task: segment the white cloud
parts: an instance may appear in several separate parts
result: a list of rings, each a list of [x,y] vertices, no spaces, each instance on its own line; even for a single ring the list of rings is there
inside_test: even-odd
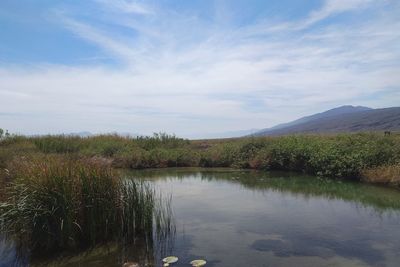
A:
[[[218,132],[266,127],[305,115],[343,104],[367,104],[373,106],[389,106],[400,102],[396,93],[391,97],[385,96],[400,86],[400,52],[397,46],[400,41],[399,24],[395,10],[386,10],[377,19],[366,22],[362,21],[349,27],[340,24],[327,26],[316,31],[308,31],[300,35],[278,24],[271,25],[279,32],[271,36],[260,36],[259,31],[266,24],[262,23],[240,28],[228,29],[214,28],[198,18],[183,14],[171,17],[169,13],[159,13],[148,21],[125,17],[123,12],[111,18],[113,24],[129,26],[137,32],[135,39],[63,15],[63,25],[71,31],[89,42],[97,45],[124,65],[123,69],[114,70],[104,67],[87,67],[41,66],[37,70],[0,69],[0,97],[0,112],[5,111],[25,117],[24,123],[15,123],[16,116],[1,116],[3,126],[13,131],[38,132],[54,131],[67,132],[87,130],[95,132],[102,131],[112,131],[149,133],[162,130],[192,137],[196,133]],[[330,0],[318,11],[310,14],[305,23],[309,25],[338,12],[352,10],[362,6],[367,1],[349,0],[347,4]],[[374,102],[370,98],[380,94],[379,101]]]

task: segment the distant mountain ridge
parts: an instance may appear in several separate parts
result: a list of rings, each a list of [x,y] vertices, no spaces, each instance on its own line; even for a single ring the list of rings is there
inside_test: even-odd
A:
[[[372,131],[391,131],[400,130],[400,107],[376,109],[360,106],[352,106],[346,105],[323,112],[301,118],[291,122],[282,124],[269,128],[261,130],[253,134],[254,136],[275,135],[281,135],[301,133],[332,133],[349,132]]]
[[[279,129],[299,124],[303,123],[317,119],[327,117],[344,114],[356,112],[361,111],[372,110],[372,108],[360,106],[356,106],[346,105],[344,106],[343,106],[331,109],[324,112],[314,114],[309,116],[303,117],[294,121],[287,123],[280,124],[268,129],[269,130],[275,129]]]

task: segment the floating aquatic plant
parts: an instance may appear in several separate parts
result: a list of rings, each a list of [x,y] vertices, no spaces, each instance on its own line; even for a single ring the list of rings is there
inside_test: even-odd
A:
[[[206,265],[207,262],[204,260],[200,259],[198,260],[194,260],[189,263],[194,267],[198,267]]]
[[[167,267],[168,266],[171,264],[176,263],[178,261],[178,257],[174,256],[169,256],[165,258],[162,261],[164,262],[163,266]]]

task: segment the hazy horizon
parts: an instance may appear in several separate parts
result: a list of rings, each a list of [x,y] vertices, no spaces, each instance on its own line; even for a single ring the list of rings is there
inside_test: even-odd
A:
[[[364,106],[375,108],[400,106],[400,2],[395,0],[317,0],[307,1],[215,0],[171,1],[161,0],[139,1],[117,0],[64,1],[24,1],[2,1],[0,7],[0,127],[16,133],[27,134],[70,133],[86,131],[97,133],[110,132],[148,134],[155,132],[166,132],[189,138],[196,138],[212,134],[265,128],[344,105]]]

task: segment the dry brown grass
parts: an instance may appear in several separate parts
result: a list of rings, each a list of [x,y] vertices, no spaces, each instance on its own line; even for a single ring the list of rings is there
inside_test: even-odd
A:
[[[363,180],[367,182],[374,183],[388,184],[393,185],[400,186],[400,164],[396,164],[398,165],[394,165],[380,166],[375,168],[369,169],[362,171],[361,176]]]

